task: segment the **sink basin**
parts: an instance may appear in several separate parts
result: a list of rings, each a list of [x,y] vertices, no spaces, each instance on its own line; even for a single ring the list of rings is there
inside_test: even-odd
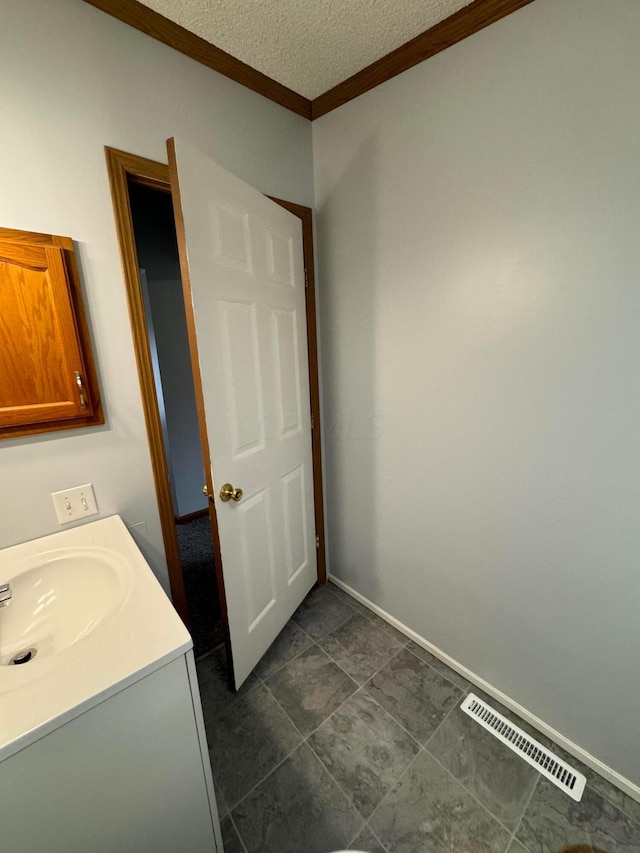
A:
[[[0,584],[11,584],[12,601],[0,610],[0,762],[40,738],[193,648],[191,638],[120,517],[113,516],[0,550]],[[35,649],[25,663],[10,666],[13,657]]]
[[[0,665],[9,665],[17,654],[31,651],[31,661],[56,654],[82,640],[123,605],[126,594],[125,574],[121,565],[114,555],[96,548],[68,548],[33,557],[12,569],[12,577],[1,580],[12,584],[12,602],[0,611]]]

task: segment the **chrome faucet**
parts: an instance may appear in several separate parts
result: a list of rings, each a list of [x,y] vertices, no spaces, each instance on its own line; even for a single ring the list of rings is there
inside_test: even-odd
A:
[[[12,598],[12,592],[10,584],[8,583],[0,585],[0,607],[8,606],[11,602]]]

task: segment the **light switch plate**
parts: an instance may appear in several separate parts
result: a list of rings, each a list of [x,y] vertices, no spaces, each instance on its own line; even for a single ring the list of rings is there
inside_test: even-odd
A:
[[[92,483],[53,493],[51,495],[58,520],[60,524],[66,524],[82,518],[98,514],[98,510]]]

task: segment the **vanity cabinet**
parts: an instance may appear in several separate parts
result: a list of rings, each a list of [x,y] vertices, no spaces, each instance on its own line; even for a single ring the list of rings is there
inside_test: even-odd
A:
[[[191,638],[120,517],[115,515],[0,550],[1,579],[10,585],[11,605],[0,610],[0,852],[7,853],[222,853],[219,822]],[[9,663],[20,649],[32,651],[31,659],[17,667]]]
[[[0,438],[104,423],[72,240],[65,237],[0,228]]]
[[[192,853],[222,853],[219,826],[192,652],[188,652],[75,718],[0,763],[0,848],[3,853],[166,853],[184,850]]]

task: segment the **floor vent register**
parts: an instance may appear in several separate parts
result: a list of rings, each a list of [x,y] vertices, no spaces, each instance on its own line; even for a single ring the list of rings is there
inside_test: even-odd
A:
[[[466,696],[461,706],[462,710],[531,765],[574,800],[580,803],[586,782],[585,776],[557,757],[550,751],[513,724],[490,706],[472,693]]]

